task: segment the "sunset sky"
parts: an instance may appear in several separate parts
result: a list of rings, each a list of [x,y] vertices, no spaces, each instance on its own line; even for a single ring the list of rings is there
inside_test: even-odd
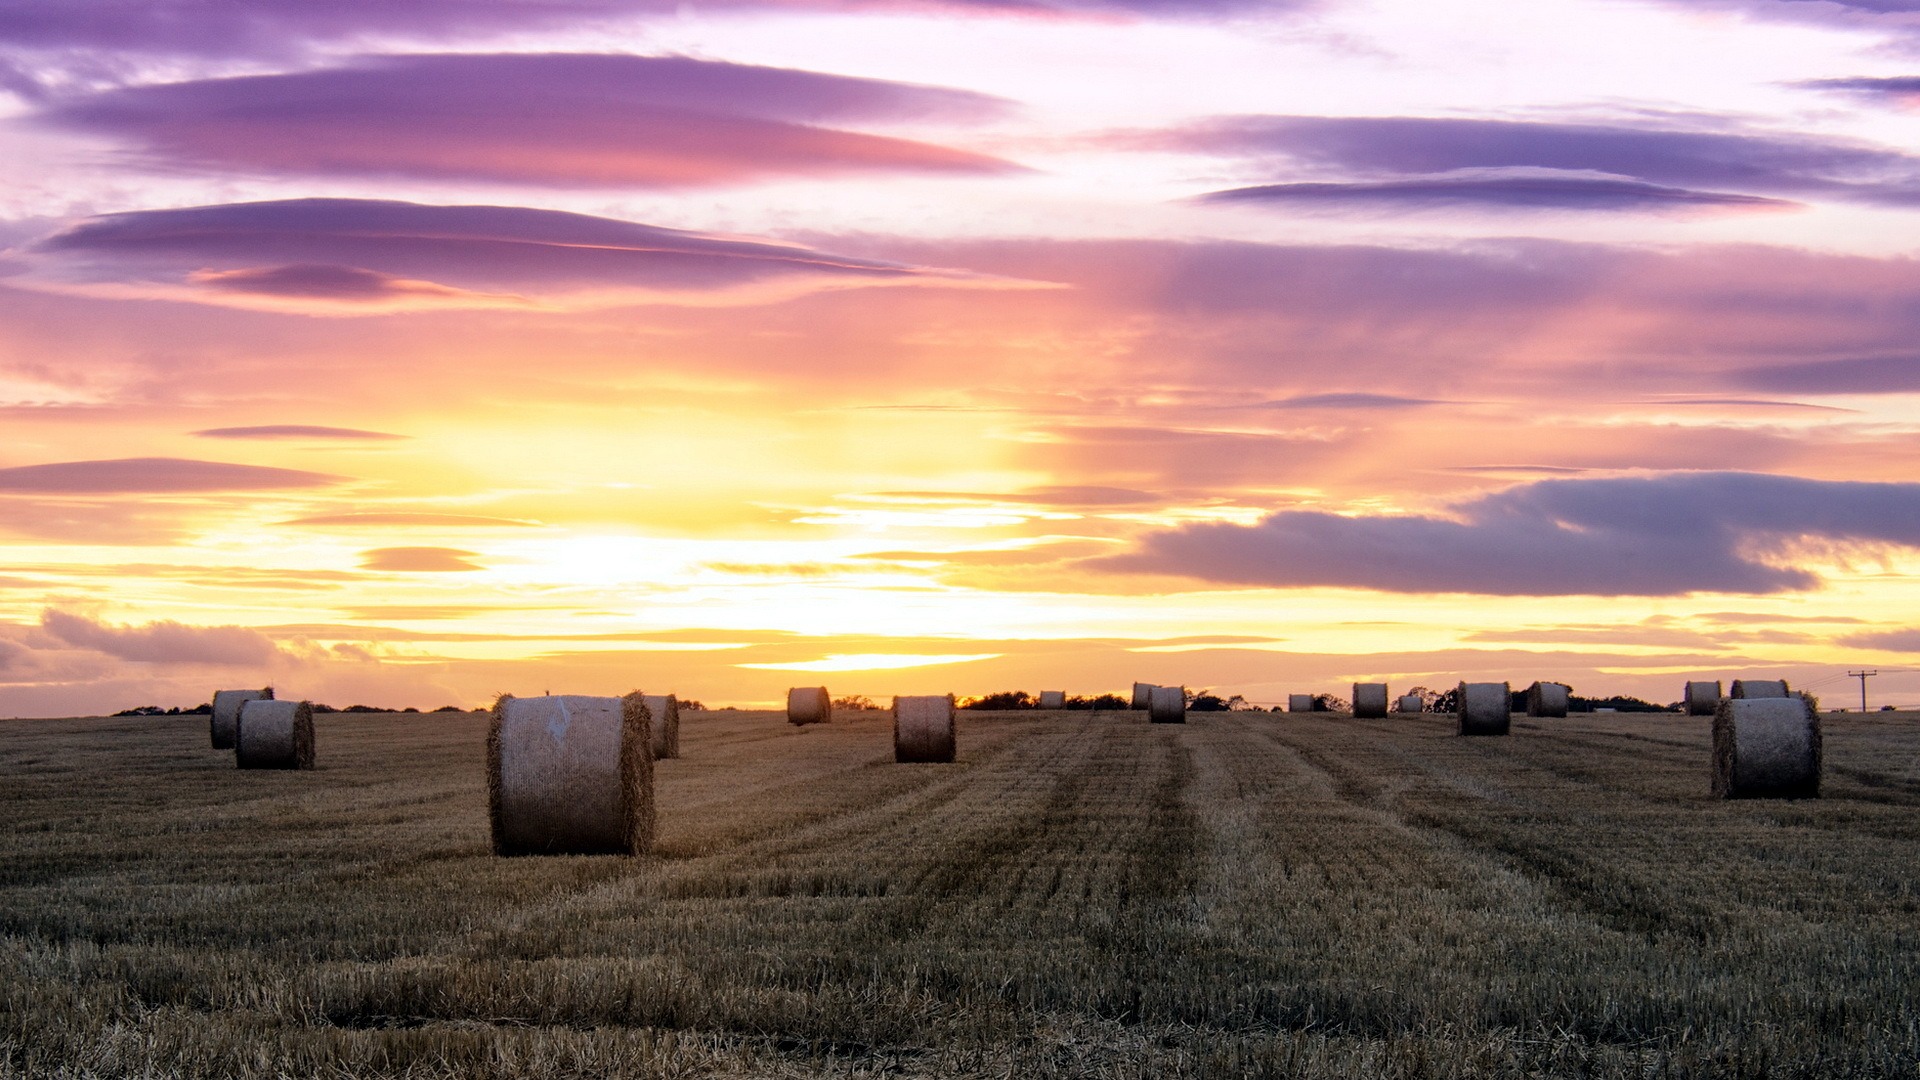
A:
[[[1396,688],[1558,678],[1579,692],[1677,700],[1685,678],[1783,677],[1857,705],[1848,665],[1879,666],[1874,702],[1920,702],[1920,0],[622,0],[0,0],[0,718],[206,702],[215,687],[260,685],[330,704],[476,705],[493,694],[673,692],[711,704],[768,705],[803,683],[846,694],[1120,691],[1137,679],[1273,700],[1383,678]]]

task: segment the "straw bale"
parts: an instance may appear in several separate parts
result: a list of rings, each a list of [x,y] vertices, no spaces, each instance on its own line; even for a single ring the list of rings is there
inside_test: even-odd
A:
[[[235,745],[236,726],[241,705],[247,700],[273,700],[274,694],[270,687],[257,690],[222,690],[214,692],[210,720],[211,745],[215,749],[233,749]]]
[[[1287,710],[1290,713],[1301,713],[1314,711],[1315,696],[1309,694],[1289,694]]]
[[[529,698],[500,697],[494,706],[488,746],[489,802],[493,850],[500,855],[555,854],[643,854],[651,847],[654,831],[653,763],[650,715],[645,696],[635,691],[622,698],[564,695]]]
[[[896,696],[893,701],[894,744],[896,763],[950,763],[956,759],[956,714],[954,697],[947,696]]]
[[[1458,733],[1464,736],[1506,736],[1510,729],[1511,688],[1509,683],[1462,683],[1458,685],[1456,693],[1457,703]]]
[[[242,769],[314,769],[315,749],[313,712],[310,702],[253,698],[241,702],[236,719],[235,740],[236,766]]]
[[[1352,691],[1352,715],[1356,718],[1383,718],[1388,715],[1389,689],[1387,683],[1361,683],[1355,682]]]
[[[1404,714],[1419,713],[1423,711],[1425,703],[1422,697],[1417,694],[1406,694],[1399,698],[1396,705],[1396,711]]]
[[[800,725],[829,722],[831,718],[831,700],[826,687],[801,687],[789,689],[787,700],[787,717],[791,724]]]
[[[1130,708],[1134,710],[1147,710],[1150,706],[1151,693],[1156,688],[1154,684],[1149,684],[1137,682],[1133,684]]]
[[[1066,696],[1064,691],[1052,690],[1050,691],[1041,691],[1038,697],[1038,708],[1045,710],[1059,710],[1065,707]]]
[[[1529,687],[1527,695],[1527,715],[1531,717],[1565,718],[1568,714],[1571,694],[1569,686],[1555,682],[1536,681]]]
[[[1155,686],[1152,691],[1149,703],[1149,718],[1151,723],[1186,723],[1186,696],[1184,687],[1176,686]]]
[[[1715,714],[1722,698],[1722,684],[1717,680],[1712,682],[1698,681],[1686,681],[1683,698],[1687,715],[1694,716],[1710,716]]]
[[[1743,680],[1737,679],[1732,682],[1730,697],[1736,699],[1763,699],[1788,697],[1790,692],[1786,680]]]
[[[649,720],[652,743],[652,755],[656,761],[679,757],[679,705],[675,695],[646,695],[645,701],[649,714]]]
[[[1819,713],[1804,696],[1772,698],[1727,698],[1720,702],[1713,719],[1713,794],[1723,798],[1818,798],[1822,768],[1822,734]]]

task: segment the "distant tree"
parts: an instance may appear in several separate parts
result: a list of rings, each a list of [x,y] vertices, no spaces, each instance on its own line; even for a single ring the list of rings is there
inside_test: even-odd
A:
[[[1229,710],[1229,704],[1227,700],[1211,693],[1202,693],[1193,697],[1187,706],[1189,711],[1202,712],[1217,712]]]
[[[344,709],[339,711],[347,713],[374,713],[388,711],[384,709],[362,704],[356,704],[348,706]]]
[[[1347,699],[1331,694],[1318,694],[1313,698],[1313,711],[1334,711],[1341,712],[1350,711],[1351,704]]]
[[[1116,694],[1107,693],[1092,697],[1072,696],[1066,699],[1065,708],[1072,710],[1086,710],[1097,711],[1126,710],[1130,708],[1130,701]]]
[[[1458,711],[1458,687],[1436,694],[1427,711],[1442,713],[1454,713]]]
[[[416,707],[409,706],[401,709],[400,712],[405,713],[418,713],[421,711]]]
[[[334,713],[340,711],[332,706],[324,703],[314,702],[310,704],[311,711],[316,714],[327,713]]]
[[[963,700],[959,707],[970,710],[997,711],[1029,710],[1037,707],[1037,701],[1025,691],[1003,691]]]
[[[832,700],[831,707],[835,709],[852,710],[877,710],[881,708],[869,697],[862,695],[850,695]],[[682,708],[687,708],[686,704],[682,702]]]
[[[452,705],[445,705],[432,710],[433,713],[462,713],[468,711],[460,706]]]
[[[130,708],[113,713],[115,717],[166,715],[166,710],[154,705],[148,705]],[[177,706],[175,710],[177,716]]]
[[[708,711],[706,706],[700,701],[693,699],[679,700],[679,708],[683,711]]]
[[[1257,711],[1256,707],[1248,703],[1242,694],[1234,694],[1227,699],[1227,707],[1229,711]]]
[[[1657,705],[1636,697],[1618,695],[1604,698],[1591,698],[1569,695],[1569,711],[1590,712],[1603,708],[1625,713],[1675,712],[1676,706]],[[1525,710],[1524,696],[1517,711]]]

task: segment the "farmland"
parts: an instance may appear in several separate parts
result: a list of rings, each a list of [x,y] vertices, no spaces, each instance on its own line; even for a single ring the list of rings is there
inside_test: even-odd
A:
[[[245,773],[208,746],[204,716],[0,722],[0,1077],[1203,1076],[1418,1077],[1472,1076],[1913,1077],[1920,1068],[1920,716],[1892,713],[1827,719],[1825,797],[1796,803],[1709,799],[1707,723],[1673,716],[1516,720],[1508,739],[1458,739],[1445,716],[1362,721],[1321,715],[1195,714],[1188,725],[1148,725],[1141,713],[963,713],[955,765],[895,765],[885,713],[839,713],[832,724],[792,728],[773,712],[684,713],[681,758],[657,765],[659,844],[651,857],[494,858],[488,852],[482,715],[322,715],[315,772]]]

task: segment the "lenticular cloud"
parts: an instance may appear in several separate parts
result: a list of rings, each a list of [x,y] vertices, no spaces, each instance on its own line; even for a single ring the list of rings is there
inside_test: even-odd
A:
[[[104,295],[147,296],[293,311],[349,313],[444,307],[577,308],[637,303],[712,304],[760,302],[824,288],[893,284],[992,284],[960,273],[835,255],[796,245],[719,237],[585,215],[509,206],[436,206],[381,200],[307,199],[122,213],[91,218],[39,242],[28,251],[33,270],[18,281],[50,288]]]
[[[50,102],[37,117],[42,124],[114,137],[167,166],[274,176],[341,176],[483,181],[514,185],[666,189],[745,183],[783,177],[831,177],[864,174],[986,175],[1023,171],[1005,160],[900,135],[854,130],[865,125],[915,129],[989,120],[1012,109],[1005,100],[962,90],[689,58],[588,54],[478,54],[369,57],[347,65],[317,70],[132,86]]]

